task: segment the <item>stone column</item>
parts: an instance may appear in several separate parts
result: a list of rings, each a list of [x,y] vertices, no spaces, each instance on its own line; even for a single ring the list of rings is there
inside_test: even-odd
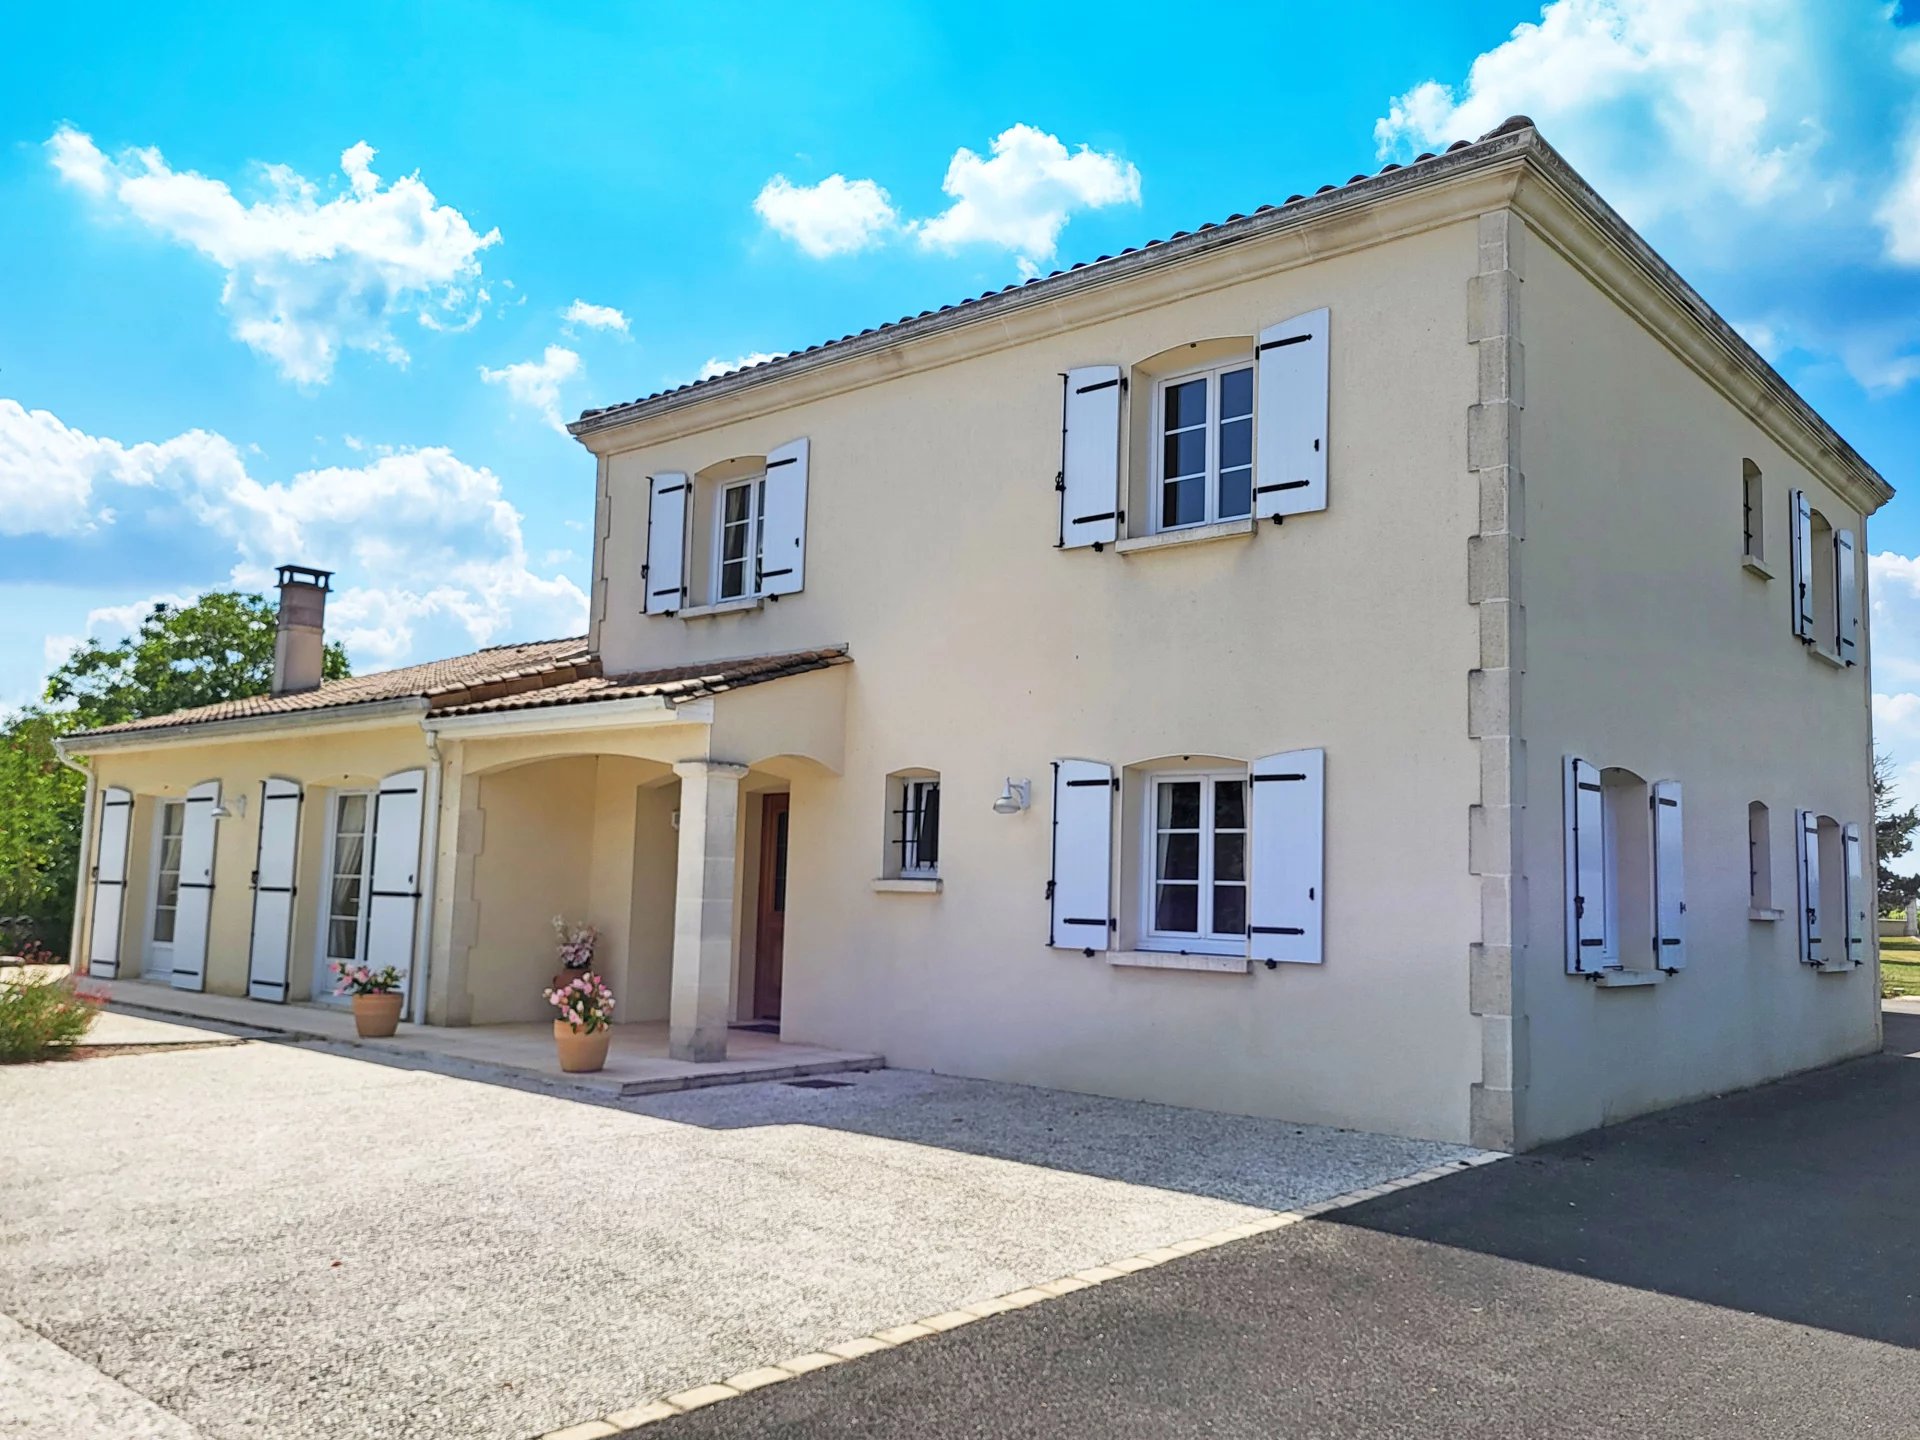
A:
[[[704,760],[676,762],[674,769],[680,777],[680,810],[669,1021],[670,1056],[677,1060],[703,1062],[725,1060],[731,995],[739,788],[747,766]]]

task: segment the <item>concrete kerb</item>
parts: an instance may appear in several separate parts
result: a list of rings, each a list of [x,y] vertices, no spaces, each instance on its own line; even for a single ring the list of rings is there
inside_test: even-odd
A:
[[[852,1360],[956,1329],[984,1318],[1052,1300],[1201,1251],[1245,1239],[1469,1169],[1510,1158],[1507,1154],[1491,1153],[1449,1162],[1290,1210],[1273,1212],[1242,1223],[1075,1272],[1067,1276],[827,1346],[769,1366],[758,1367],[717,1382],[694,1387],[630,1408],[539,1435],[535,1440],[600,1440]]]

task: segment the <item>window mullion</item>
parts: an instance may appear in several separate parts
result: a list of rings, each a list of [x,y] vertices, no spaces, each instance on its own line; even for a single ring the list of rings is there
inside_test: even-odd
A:
[[[1208,420],[1206,428],[1206,473],[1205,489],[1206,497],[1202,523],[1208,523],[1217,519],[1219,512],[1219,444],[1221,406],[1222,402],[1220,378],[1223,372],[1216,370],[1208,373]]]

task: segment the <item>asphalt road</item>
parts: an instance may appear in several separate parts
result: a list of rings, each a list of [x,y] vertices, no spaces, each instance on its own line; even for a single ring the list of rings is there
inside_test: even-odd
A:
[[[1920,1016],[1888,1013],[1884,1055],[1653,1117],[1456,1176],[753,1393],[646,1429],[645,1440],[777,1437],[1152,1437],[1474,1437],[1478,1440],[1614,1437],[1864,1440],[1920,1436]]]

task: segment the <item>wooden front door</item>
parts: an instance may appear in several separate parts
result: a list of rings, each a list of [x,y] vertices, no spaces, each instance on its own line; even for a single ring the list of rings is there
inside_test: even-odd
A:
[[[783,792],[764,795],[761,823],[759,879],[757,901],[754,1000],[753,1016],[758,1019],[776,1019],[780,1016],[789,839],[789,795]]]

